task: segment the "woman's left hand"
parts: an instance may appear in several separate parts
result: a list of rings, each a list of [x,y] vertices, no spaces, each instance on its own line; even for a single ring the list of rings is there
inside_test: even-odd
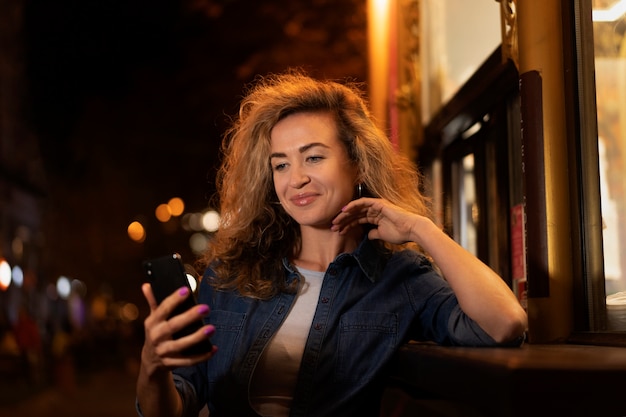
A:
[[[341,213],[336,216],[332,223],[331,230],[344,234],[354,226],[365,224],[370,224],[375,226],[368,234],[369,239],[380,239],[393,244],[401,244],[408,241],[412,241],[415,237],[414,229],[420,216],[410,212],[395,205],[386,200],[378,198],[361,198],[351,202],[342,208]]]

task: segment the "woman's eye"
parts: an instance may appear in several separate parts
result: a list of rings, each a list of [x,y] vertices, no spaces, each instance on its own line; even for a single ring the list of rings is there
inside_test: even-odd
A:
[[[285,163],[274,164],[274,171],[281,171],[285,169],[286,165]]]
[[[313,155],[315,156],[311,156],[307,157],[307,161],[310,162],[315,163],[320,161],[324,159],[324,157],[323,156],[319,156]]]

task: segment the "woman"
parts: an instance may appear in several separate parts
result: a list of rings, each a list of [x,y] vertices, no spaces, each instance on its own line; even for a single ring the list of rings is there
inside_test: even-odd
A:
[[[385,380],[385,367],[399,346],[411,339],[450,345],[487,346],[521,344],[527,324],[526,313],[506,284],[497,274],[454,242],[429,219],[425,199],[419,193],[419,177],[410,161],[396,153],[381,130],[376,127],[356,86],[316,80],[296,71],[260,79],[241,102],[240,114],[227,134],[223,145],[224,159],[217,177],[222,222],[205,256],[207,268],[199,290],[199,306],[167,321],[168,313],[189,294],[184,290],[173,294],[158,307],[148,284],[141,287],[152,311],[145,321],[145,338],[137,387],[138,410],[145,416],[195,416],[206,403],[211,416],[377,416]],[[211,353],[190,357],[179,353],[202,338],[211,338],[215,347]],[[206,326],[191,336],[172,341],[172,333],[203,315]]]

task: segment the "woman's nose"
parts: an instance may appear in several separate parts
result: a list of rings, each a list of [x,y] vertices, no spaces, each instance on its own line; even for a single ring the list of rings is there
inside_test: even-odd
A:
[[[295,188],[300,188],[305,185],[310,181],[310,178],[305,171],[301,168],[294,168],[291,172],[290,185]]]

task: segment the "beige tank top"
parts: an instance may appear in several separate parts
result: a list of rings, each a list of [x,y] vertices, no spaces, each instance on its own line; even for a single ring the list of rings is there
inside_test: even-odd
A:
[[[304,280],[295,302],[287,317],[262,354],[258,364],[253,373],[249,393],[249,398],[252,408],[260,415],[266,417],[287,417],[290,411],[293,394],[305,345],[316,308],[323,279],[325,273],[297,268]]]

